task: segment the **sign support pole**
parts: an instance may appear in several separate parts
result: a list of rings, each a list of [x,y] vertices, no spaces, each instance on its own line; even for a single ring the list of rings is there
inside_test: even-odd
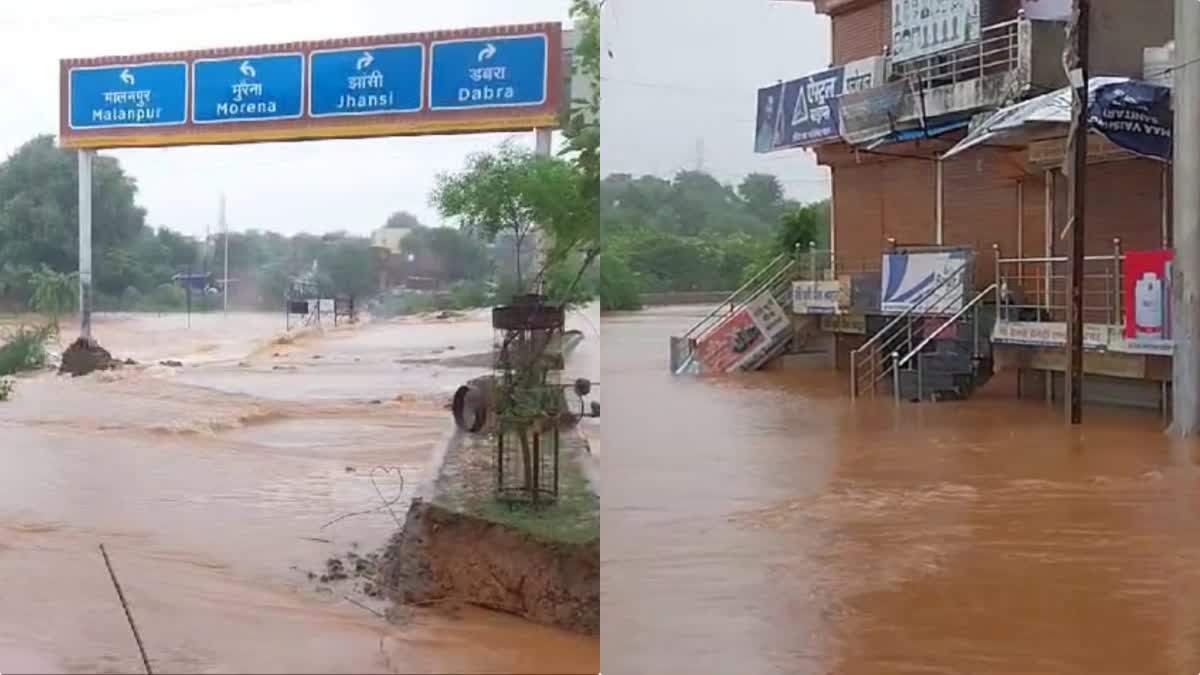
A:
[[[1173,132],[1174,184],[1173,195],[1174,205],[1173,231],[1174,257],[1172,287],[1172,337],[1175,342],[1171,388],[1172,433],[1179,436],[1192,436],[1200,432],[1200,356],[1196,351],[1200,332],[1200,193],[1195,189],[1200,177],[1200,65],[1200,44],[1190,37],[1200,33],[1200,3],[1188,0],[1175,0],[1175,35],[1189,37],[1175,41],[1175,68],[1173,72],[1174,128]]]
[[[92,267],[92,173],[94,150],[81,148],[78,152],[79,224],[79,296],[80,318],[80,337],[91,340]]]
[[[1070,290],[1069,359],[1068,395],[1070,423],[1076,425],[1082,424],[1083,336],[1083,272],[1085,249],[1086,176],[1088,145],[1089,44],[1090,0],[1076,0],[1075,51],[1076,64],[1071,74],[1075,91],[1073,142],[1072,191],[1072,241]]]

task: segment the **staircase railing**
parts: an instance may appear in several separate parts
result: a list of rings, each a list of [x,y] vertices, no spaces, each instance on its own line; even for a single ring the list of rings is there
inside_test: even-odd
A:
[[[850,353],[850,386],[852,398],[857,398],[864,390],[874,394],[878,384],[891,370],[896,352],[905,352],[912,347],[914,332],[918,333],[928,315],[946,315],[961,299],[966,275],[971,268],[971,261],[967,260],[921,295],[904,311],[896,316],[861,346]]]
[[[941,323],[920,342],[906,353],[902,355],[898,352],[893,353],[892,358],[893,390],[895,399],[898,404],[901,398],[900,377],[900,372],[916,357],[917,386],[918,396],[922,390],[923,382],[922,360],[918,356],[929,344],[976,307],[988,294],[998,292],[998,284],[994,282],[975,296],[959,310]],[[976,324],[974,328],[972,338],[975,344],[972,353],[973,359],[979,356],[978,337],[979,339],[978,312],[975,312]]]
[[[671,337],[671,368],[673,373],[687,372],[694,364],[694,352],[696,345],[733,313],[766,291],[783,306],[790,305],[791,285],[797,273],[798,261],[791,254],[781,254],[769,262],[736,290],[727,297],[708,314],[680,337]],[[782,345],[773,345],[767,356],[772,356],[781,350]]]
[[[790,254],[782,254],[768,263],[745,283],[727,297],[712,311],[683,334],[684,339],[698,340],[718,325],[730,313],[725,309],[731,307],[735,310],[750,301],[764,289],[773,286],[782,277],[786,276],[790,285],[795,262]]]

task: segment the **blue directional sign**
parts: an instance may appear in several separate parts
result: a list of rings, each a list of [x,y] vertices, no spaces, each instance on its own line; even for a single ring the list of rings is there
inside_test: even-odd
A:
[[[299,53],[258,55],[212,59],[196,59],[193,64],[193,98],[192,119],[194,123],[202,124],[290,119],[301,117],[303,113],[301,102],[304,82],[304,56]]]
[[[548,66],[548,40],[545,34],[434,42],[431,49],[430,108],[434,110],[461,109],[541,105],[546,101]]]
[[[187,63],[178,62],[72,68],[69,72],[69,126],[73,129],[95,129],[119,127],[141,127],[184,124],[186,119],[188,80]]]
[[[423,102],[424,46],[419,43],[398,45],[382,45],[363,48],[313,51],[310,58],[309,81],[309,114],[315,117],[413,112],[421,110]]]

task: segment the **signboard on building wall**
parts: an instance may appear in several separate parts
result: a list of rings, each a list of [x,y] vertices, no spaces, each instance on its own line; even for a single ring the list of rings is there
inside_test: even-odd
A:
[[[855,145],[886,136],[892,132],[902,104],[908,91],[907,81],[897,80],[871,89],[847,93],[838,99],[840,134],[846,142]]]
[[[715,329],[698,342],[696,349],[696,357],[704,373],[725,373],[752,368],[781,339],[786,336],[791,328],[788,317],[777,301],[768,292],[764,292],[728,317]]]
[[[1125,323],[1123,328],[1126,349],[1154,353],[1171,353],[1173,349],[1171,330],[1171,269],[1173,261],[1173,251],[1169,250],[1139,251],[1126,252],[1122,269],[1124,288]]]
[[[919,313],[953,314],[962,308],[966,287],[966,270],[967,252],[959,251],[884,254],[883,259],[881,281],[881,311],[886,314],[900,313],[913,309]],[[946,280],[957,276],[957,280]]]
[[[1171,104],[1171,89],[1165,86],[1146,82],[1128,81],[1099,86],[1095,91],[1089,104],[1088,119],[1090,127],[1098,131],[1114,144],[1139,155],[1165,161],[1170,160],[1173,148],[1172,137],[1174,114]]]
[[[850,279],[839,280],[794,281],[792,289],[793,309],[794,314],[837,314],[849,308],[850,304]]]
[[[902,62],[962,46],[980,37],[980,0],[892,0],[892,58],[894,62]]]
[[[805,147],[838,140],[840,128],[838,98],[846,93],[870,89],[883,83],[884,75],[884,60],[880,57],[871,57],[794,80],[759,89],[757,103],[755,151],[761,153],[797,147]]]
[[[60,141],[64,147],[111,147],[154,146],[495,131],[517,131],[556,126],[564,87],[561,26],[555,22],[514,26],[378,36],[266,46],[65,60],[60,62]]]
[[[1067,341],[1067,324],[1063,322],[1022,322],[997,320],[991,336],[994,342],[1035,346],[1065,346]],[[1083,346],[1090,349],[1104,349],[1109,347],[1110,343],[1109,327],[1101,324],[1084,324]]]
[[[1028,19],[1039,20],[1067,21],[1071,18],[1072,12],[1073,0],[1022,0],[1021,5]]]

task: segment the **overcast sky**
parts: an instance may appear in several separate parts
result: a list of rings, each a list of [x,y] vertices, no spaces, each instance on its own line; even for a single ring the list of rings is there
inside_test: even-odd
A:
[[[811,153],[798,149],[757,156],[753,151],[756,89],[783,80],[790,80],[827,67],[830,61],[829,20],[814,13],[811,3],[767,0],[607,0],[602,16],[603,48],[613,54],[602,54],[602,169],[604,173],[656,174],[667,178],[680,169],[702,167],[725,182],[735,182],[749,172],[773,173],[780,178],[790,196],[806,201],[823,198],[829,195],[827,171],[817,166]]]
[[[568,21],[569,0],[431,0],[105,0],[55,0],[51,2],[4,2],[4,15],[0,19],[0,76],[7,102],[0,114],[0,150],[6,156],[35,134],[58,132],[58,59],[219,47],[543,21]],[[364,234],[381,225],[392,211],[408,209],[430,225],[440,222],[427,200],[436,172],[459,169],[469,153],[490,149],[514,134],[475,135],[113,151],[140,186],[139,202],[148,209],[148,222],[200,235],[216,220],[220,192],[226,192],[228,219],[233,230],[260,228],[288,233],[348,230]],[[532,148],[532,133],[514,135]]]

